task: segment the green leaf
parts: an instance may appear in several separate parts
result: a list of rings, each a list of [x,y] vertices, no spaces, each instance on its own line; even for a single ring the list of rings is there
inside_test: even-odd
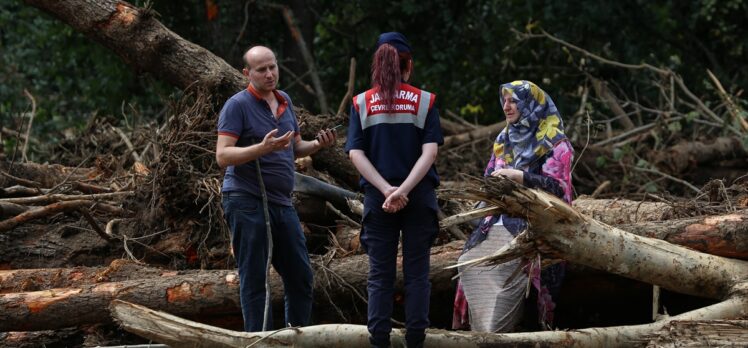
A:
[[[618,148],[614,148],[613,151],[613,159],[616,161],[618,161],[622,159],[624,155],[624,151],[622,149]]]
[[[598,156],[596,159],[596,167],[599,168],[603,168],[606,166],[607,162],[607,160],[605,156]]]
[[[658,192],[658,188],[657,185],[652,182],[649,182],[644,185],[644,187],[645,191],[649,193],[654,193]]]
[[[699,117],[699,113],[696,111],[690,111],[692,112],[688,112],[685,116],[686,120],[690,123],[691,122]]]

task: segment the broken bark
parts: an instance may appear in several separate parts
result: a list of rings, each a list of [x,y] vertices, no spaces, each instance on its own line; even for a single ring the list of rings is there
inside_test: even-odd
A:
[[[179,315],[192,316],[225,313],[235,313],[239,312],[238,281],[235,271],[204,271],[199,273],[184,275],[165,273],[153,278],[83,285],[76,287],[0,295],[0,331],[28,331],[54,329],[107,321],[109,317],[107,306],[114,299],[126,300]],[[344,299],[354,292],[363,294],[366,287],[368,270],[368,257],[364,254],[324,262],[318,261],[312,262],[315,273],[315,300],[317,304],[330,308],[329,298]],[[462,249],[462,244],[459,242],[432,248],[430,275],[433,293],[452,292],[452,281],[455,271],[444,268],[454,263]],[[278,309],[283,307],[282,284],[279,276],[273,270],[270,280],[273,303]],[[401,273],[398,273],[398,287],[402,286]]]
[[[662,347],[666,348],[673,347],[744,347],[748,346],[748,320],[706,320],[678,321],[674,320],[667,324],[660,330],[652,335],[652,337],[646,347]]]
[[[226,347],[247,346],[259,343],[269,346],[316,346],[327,347],[350,346],[368,346],[368,329],[362,325],[335,324],[283,329],[275,331],[248,333],[227,330],[188,321],[166,313],[156,311],[137,305],[116,300],[112,304],[111,313],[126,330],[155,341],[174,346],[199,346]],[[532,347],[569,346],[592,347],[627,347],[639,341],[646,335],[660,329],[668,323],[677,320],[707,319],[728,317],[732,318],[744,315],[748,310],[748,300],[743,293],[726,301],[651,324],[565,331],[551,331],[505,334],[427,330],[424,346],[441,348],[456,347],[513,346]],[[404,329],[393,329],[390,342],[394,346],[404,346]]]

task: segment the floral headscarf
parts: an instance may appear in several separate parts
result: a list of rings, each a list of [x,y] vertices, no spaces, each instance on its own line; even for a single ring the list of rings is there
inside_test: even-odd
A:
[[[557,109],[551,98],[540,88],[530,81],[521,80],[501,85],[500,90],[501,105],[505,95],[510,95],[516,102],[520,117],[518,121],[509,125],[498,135],[493,148],[495,158],[497,162],[495,168],[508,167],[523,170],[527,169],[530,165],[549,151],[559,142],[566,139],[562,122]]]

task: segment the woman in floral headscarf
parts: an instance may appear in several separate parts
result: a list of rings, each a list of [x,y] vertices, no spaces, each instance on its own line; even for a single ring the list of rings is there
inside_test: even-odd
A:
[[[555,104],[545,92],[530,81],[515,81],[501,85],[500,98],[507,121],[507,127],[500,132],[493,146],[493,150],[484,175],[504,176],[527,187],[541,189],[560,197],[570,204],[572,196],[571,169],[573,149],[564,132],[563,124]],[[537,292],[538,320],[543,327],[552,327],[554,305],[551,296],[552,292],[556,294],[564,273],[564,264],[557,264],[540,272],[540,259],[530,260],[517,260],[497,266],[478,266],[470,268],[460,268],[461,276],[455,301],[453,324],[454,329],[468,329],[486,332],[511,332],[521,320],[528,278]],[[491,254],[505,245],[521,232],[529,227],[526,219],[503,214],[485,217],[471,235],[459,260],[460,263]],[[524,272],[512,277],[518,267],[523,267]]]

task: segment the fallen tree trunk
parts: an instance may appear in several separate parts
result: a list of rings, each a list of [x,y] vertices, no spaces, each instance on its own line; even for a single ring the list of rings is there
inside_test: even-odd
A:
[[[734,137],[719,137],[709,142],[702,142],[698,141],[686,142],[685,141],[657,153],[654,158],[655,162],[668,168],[670,174],[677,174],[685,172],[687,169],[708,163],[733,159],[748,159],[748,150],[743,145],[741,139]]]
[[[672,206],[668,204],[660,202],[651,202],[635,201],[624,199],[595,199],[582,196],[573,201],[572,206],[580,213],[588,216],[600,222],[612,225],[616,225],[627,224],[650,221],[659,221],[671,219],[676,217],[676,213]]]
[[[224,100],[247,86],[247,81],[240,72],[209,51],[182,38],[167,28],[157,20],[154,11],[138,8],[124,1],[105,0],[92,2],[83,0],[52,1],[48,0],[26,0],[25,2],[42,10],[59,19],[96,42],[110,49],[138,71],[146,71],[181,89],[185,89],[196,84],[216,93]]]
[[[729,214],[665,220],[622,224],[614,223],[618,229],[637,235],[663,240],[673,244],[684,246],[712,255],[748,260],[748,210]],[[501,209],[491,206],[461,213],[440,221],[441,227],[469,221],[491,214],[500,213]],[[661,206],[656,203],[648,203],[645,207],[645,211],[641,218],[623,217],[618,219],[612,214],[604,214],[603,217],[618,221],[655,219],[665,216],[662,212],[669,212],[668,206]],[[621,210],[631,209],[635,208],[635,202],[625,201],[586,200],[580,204],[587,206],[586,211],[598,215],[596,209],[603,206],[624,204]]]
[[[276,331],[248,333],[227,330],[192,322],[164,313],[121,301],[114,301],[112,305],[112,314],[126,330],[155,341],[174,346],[195,346],[228,347],[247,346],[259,343],[269,347],[300,346],[337,347],[342,346],[368,346],[368,329],[362,325],[335,324],[283,329]],[[423,346],[436,348],[502,346],[541,347],[562,346],[599,347],[626,347],[641,341],[646,335],[661,329],[673,320],[688,320],[744,316],[748,309],[748,298],[742,293],[726,301],[651,324],[565,331],[551,331],[505,334],[427,330],[426,340]],[[404,329],[393,329],[390,343],[394,346],[404,346]]]
[[[643,222],[635,224],[628,224],[616,226],[622,230],[638,235],[663,240],[673,244],[684,246],[712,255],[748,260],[748,211],[734,213],[716,216],[677,219],[657,222]]]
[[[108,267],[84,267],[62,268],[32,269],[0,270],[0,294],[19,292],[26,292],[60,288],[78,287],[83,285],[107,282],[116,282],[157,277],[166,274],[185,274],[184,270],[179,272],[150,267],[125,259],[115,259]]]
[[[496,123],[478,128],[461,134],[444,137],[444,143],[441,147],[442,151],[458,145],[471,141],[481,139],[491,139],[497,135],[506,125],[506,121]]]
[[[326,200],[334,204],[338,207],[347,207],[347,200],[350,199],[364,200],[361,194],[346,190],[334,185],[322,181],[316,178],[299,173],[295,173],[294,177],[295,179],[294,191],[306,194],[317,196]]]
[[[659,202],[636,201],[624,199],[597,199],[586,196],[582,196],[573,201],[572,206],[581,213],[601,222],[612,225],[616,225],[627,224],[650,221],[659,221],[672,219],[680,216],[670,204]],[[440,198],[449,199],[448,195],[441,196],[442,192],[446,193],[460,189],[460,183],[454,182],[445,182],[439,192]],[[480,217],[481,213],[464,212],[465,217],[459,217],[453,218],[458,223],[468,221],[473,218]],[[483,210],[488,214],[498,210],[494,207],[488,207]],[[455,223],[450,219],[447,224]]]
[[[127,300],[180,315],[193,316],[222,313],[235,313],[239,312],[238,281],[235,271],[205,271],[199,273],[184,275],[166,273],[152,278],[106,283],[82,285],[78,287],[0,295],[0,331],[28,331],[53,329],[109,321],[108,304],[115,299]],[[318,306],[331,307],[328,299],[342,300],[356,291],[364,299],[368,270],[368,259],[366,255],[358,255],[324,262],[319,260],[312,263],[315,273],[315,302]],[[462,249],[462,242],[432,248],[430,276],[434,293],[452,292],[451,278],[456,272],[444,268],[454,263]],[[273,302],[277,309],[283,307],[282,284],[279,276],[273,270],[270,280]],[[398,273],[398,288],[402,285],[401,273]]]
[[[580,213],[558,198],[542,191],[529,189],[506,179],[489,177],[482,179],[476,179],[466,185],[463,190],[450,193],[455,197],[483,200],[508,212],[512,215],[526,217],[533,228],[521,234],[508,245],[490,256],[470,262],[471,264],[485,262],[498,263],[519,257],[535,250],[534,240],[539,240],[551,249],[553,256],[587,266],[659,286],[680,293],[724,300],[736,284],[748,278],[748,262],[719,257],[698,252],[660,240],[638,236],[604,224]]]
[[[17,163],[9,163],[4,161],[0,161],[0,171],[5,172],[16,177],[39,184],[39,188],[50,188],[66,181],[74,181],[83,180],[94,175],[96,169],[90,168],[76,168],[55,164]],[[4,188],[10,186],[14,185],[16,181],[4,175],[0,175],[0,187]]]
[[[238,307],[238,281],[234,272],[228,271],[218,271],[186,276],[164,276],[153,279],[84,285],[79,287],[48,290],[34,292],[5,294],[0,297],[0,331],[30,331],[55,329],[102,322],[108,319],[107,307],[112,299],[124,299],[160,308],[168,308],[172,311],[181,315],[214,313],[227,310],[235,312]]]

